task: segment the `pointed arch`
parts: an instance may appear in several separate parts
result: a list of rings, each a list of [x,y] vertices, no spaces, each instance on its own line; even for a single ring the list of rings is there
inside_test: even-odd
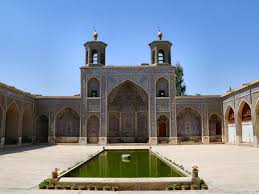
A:
[[[88,118],[87,123],[87,142],[90,143],[98,143],[99,141],[100,126],[100,122],[99,117],[95,116],[97,115],[92,115]]]
[[[17,102],[13,102],[8,106],[6,114],[6,121],[5,138],[5,144],[18,144],[19,134],[18,129],[19,131],[19,126],[20,116],[18,107],[16,103]]]
[[[212,114],[209,119],[209,130],[210,142],[221,142],[222,140],[222,129],[221,118],[216,114]]]
[[[191,140],[199,142],[201,141],[202,131],[202,118],[199,112],[194,109],[190,107],[185,107],[177,116],[177,135],[180,139],[180,141],[189,141]]]
[[[23,111],[22,126],[22,143],[32,143],[33,129],[33,111],[31,107],[29,108],[28,108]]]
[[[66,107],[57,113],[55,120],[55,128],[56,138],[56,142],[61,143],[76,143],[79,141],[80,123],[80,117],[78,113],[76,111],[69,107]]]
[[[129,80],[127,80],[120,83],[114,87],[112,89],[109,93],[107,98],[108,112],[108,116],[117,113],[119,117],[120,126],[119,124],[119,131],[117,128],[117,135],[119,136],[113,137],[109,137],[107,142],[143,142],[143,139],[147,142],[148,140],[148,119],[144,118],[147,117],[142,115],[148,115],[148,95],[146,91],[140,86],[134,82]],[[111,123],[115,124],[115,120],[111,121],[112,117],[110,117],[108,123],[109,123],[108,130],[108,134],[110,134],[109,131],[114,131],[114,127]],[[146,138],[140,138],[139,135],[145,135]],[[144,126],[139,132],[139,125]],[[145,123],[140,124],[140,120]],[[116,120],[117,125],[119,120]]]
[[[253,141],[253,135],[254,137],[253,128],[252,119],[251,108],[247,101],[243,100],[242,100],[239,105],[238,107],[237,118],[237,133],[240,137],[241,135],[241,142],[246,143],[252,143]]]
[[[44,115],[46,114],[43,114],[39,115],[36,121],[36,142],[39,143],[47,143],[48,141],[49,124],[49,120],[48,116]]]
[[[98,79],[94,77],[92,77],[92,78],[88,80],[87,85],[87,94],[88,92],[87,96],[90,97],[100,97],[100,83]]]
[[[168,141],[169,133],[169,121],[168,117],[164,115],[160,115],[157,120],[157,127],[158,141],[161,142]]]
[[[169,95],[169,84],[167,79],[163,77],[159,78],[156,82],[156,96],[159,97],[168,97]]]
[[[227,142],[232,143],[236,143],[236,130],[235,119],[236,121],[234,110],[230,105],[228,105],[225,112],[224,119],[224,123],[226,131],[225,130],[225,135],[227,139]]]

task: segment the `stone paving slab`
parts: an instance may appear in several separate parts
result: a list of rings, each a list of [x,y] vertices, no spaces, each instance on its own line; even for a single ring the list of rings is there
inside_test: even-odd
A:
[[[152,149],[184,166],[187,170],[191,170],[193,165],[199,166],[200,171],[200,175],[209,185],[209,191],[130,191],[124,191],[116,193],[162,193],[203,193],[201,194],[212,193],[218,194],[223,193],[255,193],[259,194],[259,148],[227,145],[162,145],[160,146],[152,146]],[[103,149],[102,146],[68,145],[58,145],[54,146],[36,146],[15,148],[11,148],[0,153],[0,193],[20,193],[31,194],[50,193],[54,194],[65,193],[77,194],[86,193],[115,193],[106,191],[75,191],[41,190],[37,189],[37,185],[44,179],[49,177],[52,170],[56,167],[64,170],[78,162],[86,159],[99,150]],[[149,146],[107,146],[114,149],[142,148],[149,148]]]

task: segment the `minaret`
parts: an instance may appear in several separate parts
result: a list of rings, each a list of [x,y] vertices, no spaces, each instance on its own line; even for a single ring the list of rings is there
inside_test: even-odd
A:
[[[106,43],[97,40],[98,38],[98,34],[95,29],[93,36],[94,41],[89,41],[84,44],[86,52],[85,63],[85,65],[87,65],[91,67],[100,66],[104,66],[105,64],[105,49],[107,45]]]
[[[163,37],[162,31],[161,33],[159,29],[158,35],[157,33],[158,39],[159,40],[154,41],[149,44],[151,51],[151,65],[163,66],[167,66],[171,65],[171,48],[172,44],[170,41],[162,40],[162,35]]]

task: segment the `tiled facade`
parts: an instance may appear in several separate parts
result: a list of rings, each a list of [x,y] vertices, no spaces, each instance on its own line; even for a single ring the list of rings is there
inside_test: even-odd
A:
[[[176,96],[175,81],[175,66],[171,65],[171,42],[162,40],[162,33],[159,34],[159,40],[150,43],[151,55],[151,63],[137,66],[110,66],[105,63],[105,50],[107,45],[103,42],[97,40],[98,34],[94,33],[94,40],[86,43],[86,55],[85,65],[81,67],[81,94],[77,96],[58,96],[54,97],[42,96],[36,96],[0,83],[0,128],[1,148],[6,145],[47,142],[51,144],[60,143],[73,143],[88,144],[92,143],[104,145],[111,143],[144,143],[155,144],[160,143],[179,144],[212,143],[210,142],[258,145],[259,127],[259,80],[232,91],[222,96]]]

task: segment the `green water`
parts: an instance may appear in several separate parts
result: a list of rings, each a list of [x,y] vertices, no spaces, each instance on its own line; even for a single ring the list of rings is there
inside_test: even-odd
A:
[[[154,155],[147,150],[111,150],[102,152],[101,153],[64,176],[69,177],[97,177],[95,178],[102,177],[179,177],[183,176],[174,169],[170,167]],[[122,154],[131,154],[131,159],[128,161],[124,161],[120,158]]]

